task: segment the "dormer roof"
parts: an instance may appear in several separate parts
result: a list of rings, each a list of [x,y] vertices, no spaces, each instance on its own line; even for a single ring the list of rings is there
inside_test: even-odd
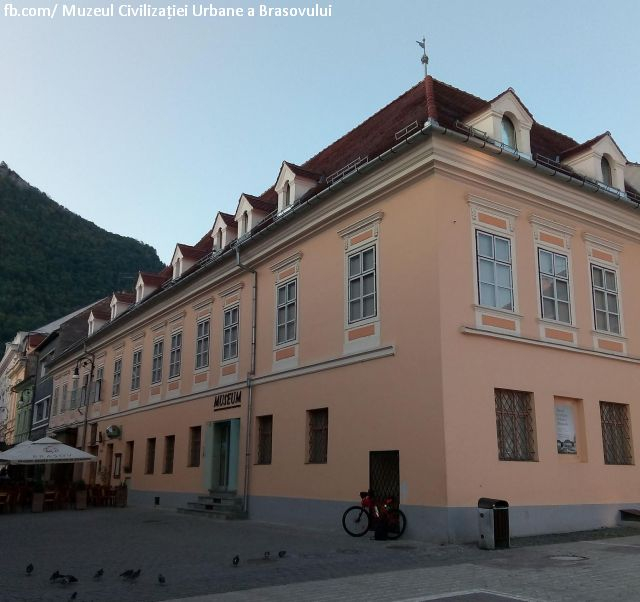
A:
[[[110,321],[110,313],[109,309],[104,308],[100,307],[94,307],[90,312],[90,316],[93,316],[94,319],[106,321]]]
[[[576,145],[560,153],[560,159],[566,159],[569,157],[574,156],[597,146],[599,142],[608,138],[615,147],[620,155],[620,158],[627,162],[626,157],[613,138],[610,132],[606,131],[585,142]]]
[[[141,272],[139,273],[138,281],[142,281],[144,284],[157,287],[162,285],[168,278],[161,272],[157,274]]]
[[[259,197],[243,193],[240,199],[245,198],[252,208],[256,209],[265,213],[269,213],[275,209],[277,205],[277,200],[275,197],[273,200],[269,199],[262,199]]]
[[[113,300],[120,302],[132,304],[135,303],[135,294],[127,292],[114,292],[112,299]]]

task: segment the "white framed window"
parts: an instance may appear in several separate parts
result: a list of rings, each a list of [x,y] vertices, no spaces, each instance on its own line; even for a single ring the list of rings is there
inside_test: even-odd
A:
[[[122,364],[122,360],[123,359],[119,358],[114,361],[114,370],[112,388],[112,397],[116,397],[119,396],[120,390],[121,376]]]
[[[152,368],[151,383],[154,384],[161,382],[162,378],[163,354],[164,340],[158,340],[153,343],[152,364]]]
[[[238,357],[238,335],[239,313],[239,306],[236,306],[229,308],[224,311],[223,333],[223,361],[231,360]]]
[[[207,318],[206,320],[202,320],[197,323],[196,342],[196,347],[195,366],[196,370],[204,368],[209,366],[209,351],[210,329],[210,322]]]
[[[40,400],[34,404],[34,409],[33,422],[38,423],[49,418],[50,406],[51,397],[47,397],[41,400]]]
[[[132,391],[140,389],[140,378],[141,368],[142,350],[138,349],[133,352],[132,365],[131,388]]]
[[[278,345],[295,341],[297,337],[297,279],[295,278],[277,287],[276,294],[276,342]]]
[[[68,391],[68,385],[67,383],[63,383],[62,390],[62,396],[60,406],[60,413],[62,413],[67,409]]]
[[[348,308],[349,324],[377,316],[377,285],[376,262],[376,245],[348,254]]]
[[[283,206],[284,208],[288,208],[291,204],[291,187],[289,181],[286,181],[284,186],[283,193]]]
[[[568,256],[540,248],[538,248],[538,263],[540,292],[541,314],[544,319],[554,320],[571,324],[569,269]]]
[[[476,247],[478,286],[478,299],[480,305],[497,308],[510,311],[514,311],[514,301],[512,269],[511,243],[510,239],[483,231],[476,230]]]
[[[180,376],[181,366],[181,357],[182,335],[181,331],[171,334],[170,356],[169,373],[169,378],[174,378]]]
[[[592,291],[593,298],[594,318],[595,329],[599,331],[608,332],[616,334],[621,334],[621,328],[617,275],[615,270],[592,264],[591,265]]]

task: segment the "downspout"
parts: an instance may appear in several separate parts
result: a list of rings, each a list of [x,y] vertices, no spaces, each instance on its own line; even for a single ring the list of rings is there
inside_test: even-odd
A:
[[[239,245],[235,245],[236,261],[236,266],[243,270],[252,274],[252,316],[251,339],[251,359],[250,370],[247,374],[246,383],[248,394],[246,418],[245,472],[244,477],[243,508],[243,513],[248,513],[249,501],[250,465],[250,461],[252,445],[252,415],[253,393],[253,386],[252,382],[255,375],[256,359],[256,333],[257,311],[257,271],[246,266],[240,261],[240,252]]]

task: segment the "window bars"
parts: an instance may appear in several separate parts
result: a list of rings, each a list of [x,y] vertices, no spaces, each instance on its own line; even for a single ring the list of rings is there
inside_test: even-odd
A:
[[[628,410],[628,405],[601,401],[600,406],[601,421],[603,444],[604,458],[605,464],[616,465],[627,465],[632,464],[631,437]]]
[[[308,463],[327,463],[328,433],[328,408],[323,409],[313,410],[308,411],[308,423],[309,427],[308,434]]]
[[[500,460],[521,461],[531,461],[535,459],[535,451],[531,397],[531,393],[501,389],[495,389],[495,396],[497,435]]]

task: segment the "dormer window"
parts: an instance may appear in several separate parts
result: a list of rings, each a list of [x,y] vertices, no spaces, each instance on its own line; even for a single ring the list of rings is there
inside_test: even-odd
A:
[[[283,191],[283,204],[285,208],[289,207],[291,204],[291,189],[289,181],[288,180],[285,184]]]
[[[143,285],[141,282],[136,288],[136,303],[138,303],[142,300],[143,296]]]
[[[501,124],[501,139],[502,143],[514,149],[517,149],[517,145],[516,132],[514,125],[510,118],[505,115],[502,117]]]
[[[95,323],[92,315],[90,315],[88,322],[88,335],[90,336],[94,334],[94,325]]]
[[[246,234],[248,231],[248,223],[249,219],[247,211],[246,211],[242,214],[241,225],[241,234]]]
[[[113,320],[116,318],[117,314],[117,304],[116,302],[112,302],[111,307],[111,314],[110,319]]]
[[[221,250],[222,248],[222,229],[217,230],[216,239],[216,245],[215,245],[217,250]]]
[[[611,166],[607,158],[604,155],[601,159],[601,163],[602,181],[606,186],[612,186],[612,173]]]
[[[178,257],[175,261],[174,264],[173,275],[173,279],[176,279],[180,277],[182,272],[182,259]]]

